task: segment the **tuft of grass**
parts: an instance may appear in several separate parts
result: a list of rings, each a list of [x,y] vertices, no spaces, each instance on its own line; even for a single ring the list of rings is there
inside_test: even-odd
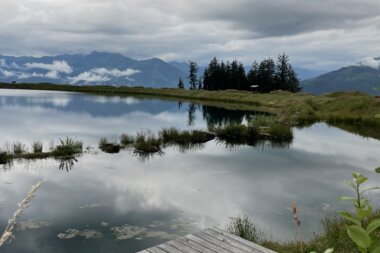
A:
[[[135,142],[135,138],[132,136],[127,134],[123,134],[121,137],[121,141],[120,139],[122,145],[126,146],[130,146],[131,145]]]
[[[121,146],[119,144],[110,142],[107,138],[101,138],[101,140],[99,142],[99,147],[103,152],[110,153],[119,153],[121,148]]]
[[[293,133],[291,127],[281,124],[275,124],[270,127],[268,133],[270,135],[270,139],[273,141],[284,141],[291,142],[293,139]]]
[[[211,133],[203,131],[197,130],[189,131],[183,130],[185,131],[181,131],[175,128],[170,128],[168,129],[164,129],[160,131],[159,135],[164,143],[167,144],[177,144],[181,146],[187,146],[195,144],[202,144],[207,142],[215,138],[215,135]]]
[[[22,143],[18,141],[12,144],[13,152],[16,156],[17,155],[23,154],[27,152],[26,149],[26,148],[25,144]]]
[[[245,217],[230,218],[231,220],[227,227],[227,232],[228,232],[235,235],[258,244],[262,239],[263,235],[262,231],[258,228],[256,224],[254,224],[252,220],[247,217],[249,216],[243,216]]]
[[[33,154],[34,153],[42,153],[43,151],[43,143],[40,141],[34,141],[32,145]]]
[[[60,139],[60,144],[56,146],[52,152],[53,155],[56,156],[72,156],[76,154],[79,154],[83,152],[83,143],[80,141],[78,141],[68,137],[65,138],[67,139]]]
[[[222,140],[230,144],[245,144],[256,143],[257,139],[258,139],[259,135],[258,129],[254,127],[248,127],[244,125],[229,125],[222,128],[216,128],[212,129],[216,134],[219,140]]]
[[[141,132],[137,134],[134,145],[133,145],[136,152],[141,153],[155,153],[162,152],[161,147],[161,139],[157,137],[153,134],[149,132]]]

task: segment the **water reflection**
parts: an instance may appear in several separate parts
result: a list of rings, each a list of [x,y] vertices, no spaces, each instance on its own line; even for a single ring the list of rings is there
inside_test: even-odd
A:
[[[351,194],[345,185],[338,183],[350,177],[351,171],[358,171],[370,177],[370,185],[377,184],[378,176],[370,171],[380,164],[379,150],[380,142],[373,139],[365,139],[323,124],[316,124],[309,128],[293,130],[294,138],[290,143],[245,143],[237,146],[213,141],[197,146],[165,146],[165,156],[154,156],[141,162],[131,150],[121,150],[117,155],[94,151],[66,163],[52,159],[30,161],[14,160],[10,168],[0,170],[0,229],[4,227],[17,205],[31,186],[41,179],[48,180],[39,191],[30,207],[24,214],[21,221],[35,220],[35,224],[46,224],[34,230],[18,231],[14,242],[1,251],[5,253],[97,252],[135,252],[162,242],[171,236],[180,235],[211,226],[224,227],[229,218],[245,214],[253,218],[274,239],[294,239],[294,226],[289,208],[292,201],[296,200],[303,223],[302,227],[305,238],[309,238],[320,229],[320,220],[329,212],[349,208],[336,200],[338,196]],[[69,93],[10,91],[6,94],[0,90],[0,113],[2,120],[0,127],[0,144],[17,140],[28,143],[41,138],[47,147],[49,142],[68,136],[83,140],[85,145],[97,147],[100,137],[107,137],[112,140],[119,140],[121,133],[135,133],[148,129],[157,132],[163,128],[174,127],[181,129],[204,129],[229,123],[243,123],[255,115],[244,112],[202,107],[157,100],[126,100]],[[99,231],[103,236],[99,238],[85,239],[86,231]],[[137,237],[117,240],[125,237],[124,231],[138,231]],[[71,239],[59,239],[58,234],[68,235],[70,231],[79,236]],[[380,203],[379,196],[370,196],[377,207]],[[189,127],[189,108],[191,112],[193,125]],[[49,97],[50,100],[42,100],[35,97]],[[62,173],[59,168],[71,173]]]
[[[59,170],[65,171],[68,172],[72,170],[75,164],[76,163],[78,162],[77,158],[73,157],[68,157],[66,158],[54,159],[59,162]]]

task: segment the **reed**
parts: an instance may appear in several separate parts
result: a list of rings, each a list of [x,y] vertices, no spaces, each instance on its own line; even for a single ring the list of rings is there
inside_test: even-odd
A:
[[[12,216],[9,220],[7,225],[0,239],[0,248],[6,244],[6,243],[10,243],[11,241],[15,239],[15,237],[14,233],[16,229],[17,225],[17,220],[23,213],[25,209],[29,207],[32,200],[34,198],[37,191],[46,180],[42,180],[33,185],[31,189],[27,194],[25,198],[18,204],[18,207]]]

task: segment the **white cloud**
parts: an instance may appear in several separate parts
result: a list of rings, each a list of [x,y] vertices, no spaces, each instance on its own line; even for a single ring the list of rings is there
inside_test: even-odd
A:
[[[379,69],[380,65],[380,60],[375,59],[372,57],[366,57],[364,58],[360,61],[359,65],[364,66],[370,67],[375,69]]]
[[[73,70],[71,66],[65,61],[53,61],[53,63],[52,64],[38,63],[26,63],[24,64],[26,68],[33,69],[40,69],[47,70],[51,72],[49,75],[54,75],[55,72],[56,76],[58,73],[62,73],[69,74],[73,72]]]
[[[0,69],[0,73],[6,78],[13,76],[14,76],[18,75],[13,71],[10,71],[2,69]]]
[[[71,83],[78,83],[82,81],[82,82],[89,83],[97,83],[109,81],[113,78],[116,77],[116,78],[123,77],[128,80],[134,80],[129,77],[135,74],[140,72],[139,70],[131,69],[130,68],[123,70],[113,69],[109,70],[105,68],[95,68],[81,73],[77,76],[68,78]]]
[[[128,77],[137,73],[141,73],[139,72],[141,71],[133,69],[129,68],[125,70],[121,70],[115,69],[109,70],[105,68],[98,68],[91,70],[94,73],[101,75],[107,75],[115,77]]]
[[[269,1],[251,0],[207,0],[182,1],[164,0],[149,1],[145,0],[23,0],[11,1],[1,0],[0,15],[5,21],[0,24],[0,53],[14,55],[52,55],[66,53],[88,53],[94,50],[122,53],[133,58],[161,57],[165,60],[187,61],[190,57],[202,64],[207,63],[214,56],[225,59],[244,58],[244,63],[249,64],[255,59],[259,60],[265,57],[275,56],[285,51],[290,55],[291,62],[295,65],[311,68],[328,69],[344,66],[348,62],[352,63],[365,56],[377,57],[380,50],[380,2],[376,0],[322,0],[316,1],[294,0]],[[29,40],[25,44],[25,36]],[[320,33],[322,36],[312,36]],[[244,44],[249,47],[240,47]]]
[[[78,83],[82,81],[86,83],[94,83],[105,82],[111,80],[111,78],[107,76],[105,76],[99,75],[90,71],[86,71],[81,73],[77,76],[68,78],[71,83]]]
[[[7,68],[8,66],[5,59],[0,59],[0,67]]]

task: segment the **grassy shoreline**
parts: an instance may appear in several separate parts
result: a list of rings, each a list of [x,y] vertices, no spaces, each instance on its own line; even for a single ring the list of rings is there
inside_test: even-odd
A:
[[[160,89],[136,87],[94,86],[82,86],[47,84],[34,84],[20,83],[16,84],[0,83],[0,89],[50,90],[51,91],[64,91],[86,93],[99,95],[122,96],[131,96],[147,98],[155,98],[168,100],[183,101],[221,107],[233,110],[259,111],[271,113],[276,116],[277,121],[294,126],[301,126],[311,124],[317,122],[326,122],[338,127],[342,125],[350,124],[352,127],[345,129],[351,132],[367,137],[371,137],[380,139],[380,135],[372,131],[367,131],[366,126],[376,127],[380,126],[380,100],[370,95],[354,92],[339,92],[318,96],[302,93],[293,93],[282,91],[277,91],[265,94],[254,93],[245,91],[228,90],[220,91],[192,90],[188,90],[173,88],[164,88]]]

